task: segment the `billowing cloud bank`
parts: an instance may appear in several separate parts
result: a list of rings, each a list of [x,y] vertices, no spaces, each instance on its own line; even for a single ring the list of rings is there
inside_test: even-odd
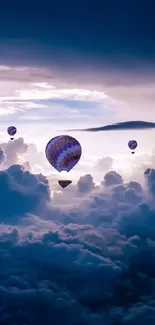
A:
[[[114,171],[109,172],[103,176],[100,186],[96,186],[92,176],[88,174],[80,178],[76,185],[72,185],[62,192],[50,194],[50,187],[47,178],[41,174],[32,174],[28,161],[25,167],[20,166],[17,157],[19,152],[24,154],[28,147],[21,145],[24,149],[14,148],[12,154],[8,144],[1,144],[0,155],[1,166],[0,177],[0,281],[0,324],[36,324],[95,325],[140,325],[155,325],[155,206],[154,202],[155,194],[155,169],[146,169],[144,174],[145,186],[133,181],[125,184],[121,175]],[[8,163],[10,158],[12,166]],[[18,142],[14,142],[15,147]]]

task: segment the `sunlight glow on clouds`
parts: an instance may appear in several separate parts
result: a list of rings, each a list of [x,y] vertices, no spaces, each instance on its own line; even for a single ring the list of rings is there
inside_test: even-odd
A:
[[[44,114],[44,108],[49,107],[49,111],[48,116],[55,114],[55,117],[66,116],[67,103],[66,101],[84,102],[89,104],[95,102],[107,105],[106,102],[110,98],[105,93],[100,91],[92,90],[81,88],[59,87],[54,85],[49,82],[43,81],[41,82],[35,81],[35,73],[36,69],[33,69],[26,67],[13,68],[9,67],[1,66],[0,86],[0,115],[4,116],[16,114],[17,119],[24,120],[24,116],[20,114],[25,111],[30,110],[34,111],[38,109],[43,108],[43,110],[38,112],[42,115],[39,116],[36,112],[31,116],[25,117],[25,121],[30,119],[34,120],[38,119],[42,120],[40,116],[44,117],[48,113]],[[68,118],[70,118],[72,114],[78,114],[79,110],[75,107],[69,107]],[[20,79],[25,73],[27,77],[25,81]],[[46,75],[39,77],[46,80]],[[60,100],[62,101],[60,106]],[[49,104],[48,100],[51,101]],[[52,99],[54,101],[52,104]]]
[[[108,96],[101,92],[93,91],[85,89],[55,89],[55,87],[49,85],[40,87],[38,84],[33,84],[32,86],[30,85],[28,89],[23,89],[15,90],[15,94],[12,98],[8,96],[8,99],[12,99],[16,100],[20,99],[22,100],[33,99],[31,100],[40,99],[64,99],[81,100],[92,101],[94,100],[101,101],[108,98]],[[7,98],[2,96],[0,100],[6,100]],[[44,90],[40,90],[40,88],[44,88]]]

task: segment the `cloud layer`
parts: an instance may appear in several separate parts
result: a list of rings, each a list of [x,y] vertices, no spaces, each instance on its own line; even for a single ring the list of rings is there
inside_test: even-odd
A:
[[[155,169],[146,168],[144,175],[144,186],[133,180],[126,183],[121,175],[113,170],[103,175],[100,185],[96,186],[91,174],[87,174],[79,178],[77,185],[71,185],[67,188],[51,196],[51,190],[47,178],[41,174],[34,174],[16,163],[18,148],[16,139],[14,146],[14,159],[11,166],[0,171],[0,185],[1,191],[0,198],[0,258],[1,262],[0,275],[0,320],[2,324],[38,324],[47,323],[74,325],[100,325],[104,323],[108,325],[137,325],[154,324],[155,320],[154,304],[155,286],[154,268],[155,244],[154,224],[155,210],[154,200],[155,190]],[[7,159],[9,144],[2,147],[1,152],[2,162]],[[26,144],[22,144],[21,154],[24,155],[27,149]],[[110,169],[111,162],[107,156],[106,162]],[[19,139],[20,146],[23,141]]]

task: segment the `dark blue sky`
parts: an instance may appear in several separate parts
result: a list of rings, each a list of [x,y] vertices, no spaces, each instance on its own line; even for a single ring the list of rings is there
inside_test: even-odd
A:
[[[127,66],[137,58],[150,63],[155,61],[155,21],[154,17],[155,9],[155,2],[150,0],[144,1],[103,0],[65,1],[60,0],[54,1],[46,1],[42,2],[32,1],[25,4],[21,1],[14,2],[10,1],[0,6],[0,17],[1,25],[0,32],[1,54],[0,56],[14,60],[19,48],[22,53],[19,59],[25,58],[31,61],[38,60],[44,64],[52,58],[56,60],[64,58],[70,54],[76,61],[77,55],[86,59],[92,59],[94,63],[106,61],[108,63],[119,64]]]

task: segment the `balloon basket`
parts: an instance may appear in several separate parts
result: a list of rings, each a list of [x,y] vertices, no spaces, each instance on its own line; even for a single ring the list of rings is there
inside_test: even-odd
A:
[[[64,188],[71,184],[73,182],[70,180],[59,180],[58,182],[61,187]]]

